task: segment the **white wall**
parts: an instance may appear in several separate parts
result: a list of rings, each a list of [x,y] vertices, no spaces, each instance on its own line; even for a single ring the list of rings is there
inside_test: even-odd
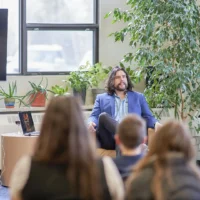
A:
[[[115,8],[123,8],[125,4],[125,1],[119,0],[100,0],[100,27],[99,40],[100,38],[99,45],[100,46],[99,53],[99,60],[108,65],[114,66],[119,64],[119,62],[123,57],[123,55],[133,50],[128,46],[128,42],[127,39],[124,43],[118,42],[114,43],[114,39],[112,36],[108,37],[109,34],[123,28],[123,23],[120,23],[112,24],[112,17],[105,19],[104,20],[104,16]]]
[[[116,7],[124,8],[125,4],[125,1],[119,0],[100,0],[100,19],[99,48],[99,60],[105,64],[107,65],[116,66],[126,53],[131,51],[133,50],[128,47],[128,42],[126,41],[123,43],[116,43],[114,42],[114,38],[110,37],[108,37],[109,34],[114,31],[119,30],[123,27],[123,24],[111,24],[111,17],[107,19],[104,19],[105,14],[110,11],[114,9]],[[24,95],[30,88],[30,86],[28,82],[29,80],[34,81],[38,84],[41,79],[41,76],[7,76],[7,81],[5,82],[0,82],[0,86],[1,86],[6,89],[8,86],[8,82],[16,80],[17,82],[18,91],[18,95]],[[43,76],[48,78],[49,85],[48,88],[51,88],[52,85],[58,84],[62,84],[61,80],[65,79],[65,76],[61,76],[57,75],[58,76]],[[92,103],[91,93],[92,92],[88,91],[86,99],[86,104],[89,105]],[[143,91],[144,87],[143,83],[136,86],[135,90],[139,91]],[[4,105],[3,100],[0,100],[0,108],[5,106]]]
[[[127,1],[119,0],[100,0],[100,21],[99,42],[99,60],[105,64],[108,65],[114,66],[119,65],[119,63],[122,59],[125,54],[130,52],[134,52],[134,49],[130,48],[128,44],[128,40],[126,39],[123,43],[121,42],[115,42],[113,37],[112,36],[108,37],[109,34],[116,31],[120,30],[124,27],[123,23],[118,23],[112,24],[112,17],[110,17],[106,19],[104,19],[105,14],[111,11],[115,8],[122,8],[122,9],[126,8],[125,6],[125,2]],[[145,87],[144,81],[134,86],[136,87],[134,89],[140,92],[143,92]],[[134,63],[132,67],[133,69],[137,66]]]

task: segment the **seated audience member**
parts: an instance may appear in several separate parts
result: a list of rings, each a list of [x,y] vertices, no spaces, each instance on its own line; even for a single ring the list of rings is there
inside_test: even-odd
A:
[[[125,181],[126,179],[130,174],[133,167],[143,156],[143,154],[141,146],[143,144],[146,137],[146,125],[144,120],[140,117],[134,114],[129,114],[123,119],[119,125],[118,124],[117,131],[115,137],[116,143],[119,147],[121,151],[121,155],[114,159],[114,161],[120,173],[123,180]]]
[[[196,200],[200,199],[200,172],[195,162],[194,149],[191,142],[190,134],[184,125],[176,121],[172,121],[167,123],[160,128],[153,138],[151,147],[148,152],[146,156],[142,159],[138,163],[135,167],[133,174],[127,181],[127,200],[188,200]]]
[[[67,96],[59,96],[52,99],[48,106],[44,116],[40,132],[33,157],[23,157],[17,164],[11,178],[10,188],[11,200],[62,200],[71,199],[88,200],[116,199],[120,200],[123,199],[123,183],[115,165],[110,158],[106,157],[102,159],[98,159],[96,156],[96,149],[94,138],[88,132],[84,120],[81,107],[75,97]]]
[[[127,72],[122,68],[117,66],[113,68],[108,79],[106,89],[107,87],[107,93],[97,95],[95,102],[94,107],[90,116],[88,120],[88,127],[91,132],[96,132],[97,139],[99,143],[101,148],[112,150],[116,149],[115,148],[115,142],[114,137],[118,123],[128,114],[135,114],[139,115],[146,120],[147,124],[147,128],[151,128],[156,130],[160,125],[156,119],[155,119],[150,110],[143,94],[133,91],[133,85]]]

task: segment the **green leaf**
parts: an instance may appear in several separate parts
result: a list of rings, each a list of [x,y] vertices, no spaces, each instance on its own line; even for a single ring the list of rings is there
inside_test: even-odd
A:
[[[112,13],[112,10],[111,12],[107,13],[106,14],[104,17],[105,19],[109,17]]]

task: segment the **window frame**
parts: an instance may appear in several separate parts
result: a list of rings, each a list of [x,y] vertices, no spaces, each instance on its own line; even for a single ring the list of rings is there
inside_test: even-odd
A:
[[[78,30],[83,31],[93,31],[93,59],[94,63],[98,62],[99,60],[99,0],[93,0],[94,10],[94,23],[69,24],[51,23],[26,23],[26,1],[28,0],[19,0],[19,68],[20,72],[16,74],[7,74],[8,76],[11,75],[19,76],[24,75],[66,75],[70,73],[70,71],[64,72],[57,72],[59,71],[51,72],[28,72],[27,69],[27,39],[28,31],[32,31],[36,30],[38,31],[42,30],[49,31],[55,30],[68,31]]]

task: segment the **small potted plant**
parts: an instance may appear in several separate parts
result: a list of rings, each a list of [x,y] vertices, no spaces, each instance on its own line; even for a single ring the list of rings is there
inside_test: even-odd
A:
[[[33,82],[29,81],[28,81],[32,88],[30,91],[29,90],[25,96],[28,97],[28,101],[29,105],[31,105],[33,107],[44,107],[46,102],[47,96],[47,92],[48,80],[46,77],[46,82],[45,86],[43,86],[41,85],[43,81],[43,76],[41,80],[38,84],[37,84]]]
[[[91,85],[89,74],[87,72],[85,67],[84,66],[80,66],[78,70],[79,71],[74,71],[70,72],[69,76],[67,78],[66,82],[69,83],[70,86],[73,90],[74,96],[78,96],[82,98],[83,103],[85,103],[86,91]]]
[[[69,89],[67,85],[66,86],[62,86],[57,85],[53,86],[52,86],[50,91],[54,94],[54,96],[68,95],[69,94],[68,91]]]
[[[105,90],[104,89],[100,89],[98,88],[99,84],[102,81],[106,79],[108,75],[112,68],[111,66],[105,66],[101,63],[97,63],[93,65],[92,65],[87,61],[85,65],[82,65],[80,66],[78,71],[71,72],[69,76],[67,81],[70,85],[73,90],[75,96],[78,93],[80,93],[82,97],[83,101],[84,101],[86,93],[86,89],[91,88],[94,88],[92,90],[93,94],[93,99],[95,99],[97,94],[100,93],[105,92]],[[95,88],[93,87],[97,87],[97,88]]]
[[[92,88],[93,100],[93,104],[96,98],[96,95],[101,93],[105,92],[105,89],[99,88],[99,83],[100,83],[109,77],[107,76],[112,69],[112,67],[110,66],[104,66],[101,62],[96,64],[92,65],[88,62],[87,61],[85,66],[84,64],[84,68],[85,68],[89,69],[87,71],[89,79],[90,84]]]
[[[16,99],[17,100],[19,101],[19,105],[20,107],[21,103],[25,105],[25,103],[23,101],[23,96],[18,96],[16,95],[17,91],[17,86],[16,81],[14,82],[9,83],[8,88],[8,92],[6,91],[0,86],[0,96],[1,96],[0,100],[3,99],[4,99],[5,107],[8,108],[14,108],[15,104]]]

